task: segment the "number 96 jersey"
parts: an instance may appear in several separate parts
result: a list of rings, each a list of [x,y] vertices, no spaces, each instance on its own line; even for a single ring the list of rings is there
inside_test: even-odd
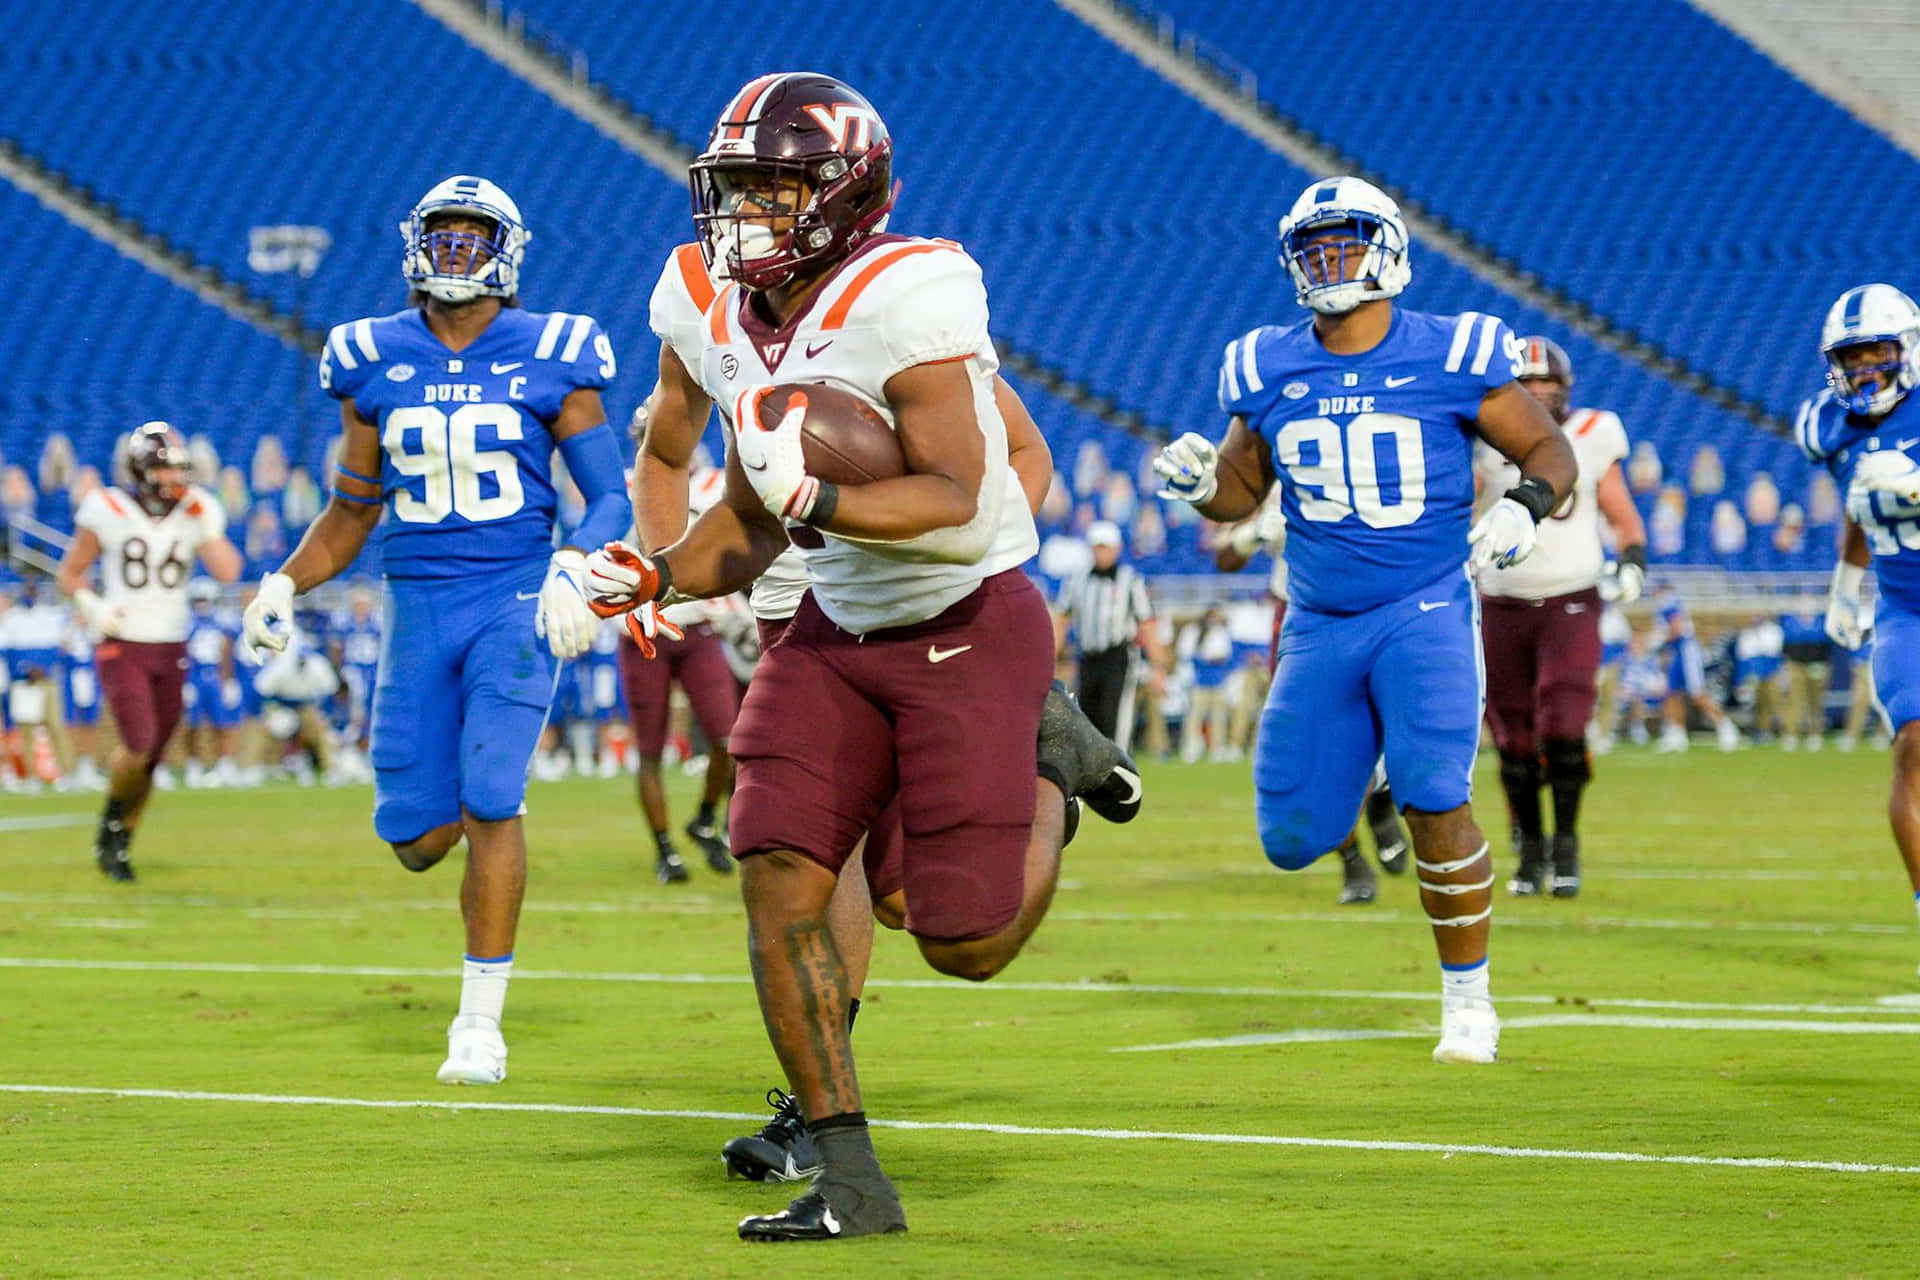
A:
[[[177,643],[186,640],[190,627],[187,585],[200,546],[225,536],[226,513],[213,496],[196,486],[189,486],[185,495],[164,516],[156,518],[119,487],[98,488],[83,500],[75,516],[76,527],[93,533],[100,545],[102,600],[115,614],[111,637],[141,643]]]
[[[454,353],[430,330],[420,309],[343,324],[332,329],[319,366],[320,385],[335,399],[349,401],[380,433],[383,457],[379,483],[390,513],[383,544],[385,574],[395,578],[454,578],[488,573],[516,563],[545,560],[551,552],[556,497],[550,471],[555,442],[549,432],[566,396],[576,389],[602,390],[616,375],[611,341],[591,316],[504,308],[473,343]]]
[[[1285,556],[1293,605],[1324,614],[1355,614],[1411,595],[1463,569],[1474,493],[1472,449],[1481,400],[1487,392],[1513,381],[1521,369],[1522,346],[1503,320],[1478,313],[1436,316],[1396,308],[1386,337],[1369,352],[1343,356],[1325,350],[1308,319],[1290,327],[1262,326],[1227,346],[1220,375],[1219,396],[1223,411],[1243,418],[1269,447],[1289,533]]]

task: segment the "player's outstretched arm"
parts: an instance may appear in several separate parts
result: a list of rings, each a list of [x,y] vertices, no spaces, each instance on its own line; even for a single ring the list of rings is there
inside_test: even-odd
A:
[[[231,541],[224,534],[203,542],[198,551],[199,558],[215,580],[224,583],[237,582],[243,567],[243,558]]]
[[[1543,518],[1565,500],[1577,479],[1578,465],[1572,446],[1544,407],[1515,382],[1508,382],[1486,393],[1481,402],[1477,420],[1480,434],[1522,471],[1521,488],[1534,479],[1548,488],[1550,497],[1544,512],[1536,513],[1536,519]]]
[[[676,543],[653,558],[662,568],[662,583],[656,598],[663,597],[669,589],[682,597],[710,599],[748,588],[789,545],[785,527],[768,512],[741,467],[737,451],[728,451],[724,499],[702,514]]]
[[[93,529],[83,526],[78,528],[57,569],[56,584],[59,591],[73,601],[75,607],[90,628],[104,633],[111,624],[113,612],[98,593],[88,585],[92,567],[99,557],[101,546],[97,533]]]
[[[329,501],[278,572],[289,579],[292,593],[303,593],[343,572],[356,558],[379,519],[382,508],[380,447],[376,428],[359,414],[353,400],[341,401],[343,436]]]
[[[1231,523],[1252,515],[1264,499],[1275,478],[1270,452],[1264,439],[1248,425],[1243,415],[1232,415],[1227,436],[1217,448],[1198,433],[1188,432],[1164,448],[1151,464],[1164,483],[1157,496],[1187,502],[1207,517],[1220,523]]]
[[[712,409],[712,402],[668,343],[661,343],[658,382],[637,417],[645,415],[640,435],[632,489],[636,522],[642,545],[651,548],[666,547],[682,536],[687,526],[690,463]]]
[[[1016,391],[1004,379],[996,375],[995,382],[996,404],[1006,426],[1008,446],[1008,462],[1018,477],[1032,513],[1037,516],[1050,488],[1054,470],[1050,447]]]

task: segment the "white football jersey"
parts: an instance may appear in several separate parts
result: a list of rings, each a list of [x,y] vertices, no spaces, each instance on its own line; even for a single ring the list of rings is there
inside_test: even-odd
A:
[[[971,564],[943,563],[927,558],[920,538],[882,547],[849,541],[798,525],[788,530],[805,561],[815,598],[827,618],[854,635],[925,621],[972,593],[984,579],[1018,566],[1038,551],[1038,533],[1017,475],[1008,463],[1007,432],[994,395],[998,360],[989,336],[987,297],[978,265],[953,242],[882,235],[868,242],[810,295],[798,314],[776,333],[742,314],[747,295],[733,283],[723,287],[707,312],[702,359],[696,376],[727,417],[739,392],[764,383],[826,383],[859,395],[891,423],[884,387],[895,374],[921,364],[961,361],[971,383],[976,421],[985,440],[986,463],[973,526],[989,543],[983,558]]]
[[[133,497],[118,487],[99,488],[83,500],[75,516],[76,527],[92,532],[100,543],[101,598],[117,615],[109,631],[113,638],[142,643],[184,642],[190,628],[188,581],[201,546],[225,536],[226,516],[218,501],[203,489],[190,485],[185,495],[164,517],[154,518]]]
[[[1598,584],[1604,561],[1597,490],[1608,469],[1628,456],[1628,441],[1620,418],[1610,410],[1584,409],[1574,410],[1562,427],[1576,454],[1579,474],[1571,496],[1551,515],[1539,524],[1536,545],[1528,558],[1508,568],[1483,572],[1479,578],[1480,591],[1489,596],[1541,600],[1584,590]],[[1477,447],[1477,467],[1483,479],[1482,508],[1520,481],[1519,469],[1484,442]]]
[[[691,376],[699,382],[701,353],[704,345],[705,311],[718,294],[698,244],[682,244],[669,255],[650,300],[650,326],[658,339],[672,348]],[[752,586],[750,598],[754,615],[772,622],[792,618],[811,583],[802,557],[791,547],[780,555]],[[703,620],[703,615],[696,608],[669,619],[678,622]]]

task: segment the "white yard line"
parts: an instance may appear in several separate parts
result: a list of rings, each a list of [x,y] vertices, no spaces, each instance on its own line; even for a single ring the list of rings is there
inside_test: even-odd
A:
[[[1920,1176],[1920,1166],[1773,1157],[1737,1157],[1575,1149],[1536,1148],[1454,1143],[1251,1134],[1034,1126],[962,1121],[894,1121],[874,1119],[874,1127],[916,1131],[970,1132],[1019,1137],[1067,1137],[1114,1141],[1161,1141],[1216,1145],[1271,1146],[1441,1155],[1478,1155],[1505,1158]],[[417,1110],[602,1116],[620,1118],[749,1121],[764,1119],[764,1114],[547,1103],[518,1103],[435,1099],[402,1100],[153,1089],[0,1083],[0,1093],[98,1097],[138,1100],[367,1109],[397,1111]]]
[[[990,992],[1214,997],[1341,1002],[1379,1002],[1428,1004],[1439,998],[1436,990],[1372,990],[1305,988],[1259,985],[1226,986],[1078,981],[1002,981],[974,984],[939,978],[870,979],[871,988],[946,991],[971,995]],[[0,956],[0,969],[353,977],[458,978],[459,968],[234,962],[193,960],[168,961]],[[1920,994],[1883,996],[1874,1004],[1691,1001],[1669,999],[1501,993],[1500,1005],[1563,1007],[1590,1010],[1611,1008],[1740,1014],[1770,1013],[1811,1015],[1862,1014],[1908,1016],[1920,1012]],[[751,980],[747,974],[540,970],[516,970],[514,980],[676,985],[747,985]]]
[[[1626,1015],[1558,1014],[1502,1019],[1502,1030],[1606,1027],[1610,1028],[1678,1031],[1794,1033],[1832,1035],[1920,1034],[1920,1022],[1851,1022],[1742,1018],[1681,1018]],[[1396,1038],[1428,1038],[1438,1033],[1438,1027],[1418,1030],[1311,1028],[1154,1044],[1112,1047],[1109,1052],[1155,1052],[1250,1047],[1297,1043]]]
[[[85,826],[92,825],[98,821],[98,814],[74,813],[53,813],[49,814],[19,815],[0,817],[0,833]]]

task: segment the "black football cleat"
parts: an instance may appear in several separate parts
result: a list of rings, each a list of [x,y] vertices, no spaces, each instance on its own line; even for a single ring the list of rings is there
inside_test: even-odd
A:
[[[1514,876],[1508,883],[1508,891],[1512,896],[1521,897],[1539,896],[1546,887],[1548,874],[1542,837],[1517,837],[1516,844],[1519,854],[1519,866]]]
[[[776,1110],[772,1119],[757,1133],[728,1140],[722,1148],[722,1157],[730,1176],[738,1176],[754,1181],[802,1181],[820,1172],[824,1166],[811,1136],[807,1131],[797,1100],[778,1088],[768,1090],[767,1101]]]
[[[1063,850],[1071,843],[1077,833],[1082,813],[1082,804],[1079,796],[1067,797],[1064,808],[1063,823],[1063,833],[1061,844]]]
[[[1391,875],[1403,875],[1408,866],[1410,846],[1406,831],[1389,793],[1382,791],[1369,798],[1366,808],[1368,826],[1376,847],[1376,857],[1382,870]]]
[[[103,821],[97,834],[94,852],[97,865],[111,880],[118,882],[131,882],[136,879],[129,856],[131,834],[122,823],[115,821]]]
[[[1555,834],[1552,844],[1552,858],[1551,895],[1558,898],[1572,898],[1578,896],[1581,885],[1579,866],[1579,839],[1576,833]]]
[[[664,840],[659,843],[655,869],[656,879],[662,884],[685,883],[689,878],[689,873],[677,849]]]
[[[742,1218],[737,1231],[742,1240],[761,1242],[816,1241],[881,1234],[902,1233],[908,1229],[902,1207],[891,1183],[882,1176],[872,1187],[861,1188],[823,1178],[781,1212]]]
[[[683,830],[702,852],[710,869],[719,874],[732,874],[735,864],[725,840],[721,838],[715,824],[711,822],[703,823],[696,819],[688,822]]]
[[[1139,814],[1143,792],[1140,775],[1132,759],[1089,720],[1080,706],[1056,680],[1046,696],[1038,740],[1037,755],[1041,774],[1059,781],[1068,795],[1081,797],[1102,818],[1116,824],[1129,822]]]
[[[1343,885],[1337,901],[1338,905],[1364,905],[1374,902],[1377,892],[1377,882],[1373,872],[1361,853],[1356,840],[1343,846],[1338,850],[1342,863]]]

